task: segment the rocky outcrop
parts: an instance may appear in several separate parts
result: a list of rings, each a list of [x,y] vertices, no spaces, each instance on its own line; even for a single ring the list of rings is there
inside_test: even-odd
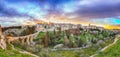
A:
[[[6,43],[5,39],[3,35],[0,35],[0,46],[2,49],[6,49]]]
[[[62,44],[57,44],[59,45],[55,45],[54,48],[54,49],[59,48],[63,48],[64,45]]]

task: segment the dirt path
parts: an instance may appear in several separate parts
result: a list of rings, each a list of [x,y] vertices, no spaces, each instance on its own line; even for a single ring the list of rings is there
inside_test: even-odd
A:
[[[111,46],[115,44],[116,44],[116,43],[119,39],[120,35],[117,35],[115,39],[114,38],[114,42],[108,45],[100,50],[102,52]],[[89,57],[93,57],[97,55],[98,54],[94,54]]]
[[[18,51],[21,53],[28,54],[34,57],[40,57],[36,55],[26,51]]]

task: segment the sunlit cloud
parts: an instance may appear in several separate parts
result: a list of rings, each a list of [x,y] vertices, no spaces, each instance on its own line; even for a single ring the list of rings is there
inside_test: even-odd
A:
[[[30,18],[28,17],[20,17],[22,18],[18,17],[0,17],[0,23],[3,27],[6,26],[11,26],[22,25],[22,24],[27,22],[30,21]],[[31,20],[31,21],[32,21],[33,20]]]
[[[11,25],[23,23],[26,21],[31,22],[31,19],[36,20],[42,20],[47,22],[51,21],[52,22],[68,23],[81,24],[88,24],[105,25],[116,25],[120,24],[119,18],[120,14],[120,5],[119,7],[120,3],[120,0],[117,0],[113,2],[112,0],[91,0],[93,1],[89,0],[0,0],[0,24],[3,24],[3,26],[7,26],[7,24]],[[13,21],[15,23],[10,23]],[[28,17],[30,18],[25,18]],[[5,18],[7,19],[2,19]],[[5,20],[8,19],[7,21]]]

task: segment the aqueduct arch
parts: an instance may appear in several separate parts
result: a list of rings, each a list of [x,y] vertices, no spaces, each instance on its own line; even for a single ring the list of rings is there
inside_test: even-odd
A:
[[[28,44],[28,45],[30,44],[33,43],[33,39],[35,39],[39,33],[39,32],[36,32],[28,35],[25,35],[25,36],[19,36],[18,34],[17,36],[7,36],[6,34],[9,33],[9,31],[11,31],[11,30],[9,30],[9,28],[6,27],[5,29],[0,26],[0,47],[2,47],[4,49],[6,48],[6,44],[4,39],[7,39],[8,42],[10,43],[10,42],[13,42],[13,41],[20,41],[21,44]],[[15,31],[13,30],[13,32],[16,32],[17,30],[16,30]],[[18,28],[20,29],[21,27],[17,27]],[[12,27],[10,27],[11,29]],[[4,31],[1,31],[4,30]],[[15,27],[16,28],[16,27]],[[3,34],[4,33],[4,34]],[[3,37],[2,36],[3,36]],[[4,40],[4,41],[3,41]]]

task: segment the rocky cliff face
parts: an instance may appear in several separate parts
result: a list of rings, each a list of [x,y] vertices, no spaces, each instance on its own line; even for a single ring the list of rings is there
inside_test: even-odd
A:
[[[6,43],[5,39],[3,35],[0,35],[0,46],[2,49],[6,49]]]
[[[2,28],[0,24],[0,46],[2,49],[6,49],[6,43],[5,38],[2,34]]]

